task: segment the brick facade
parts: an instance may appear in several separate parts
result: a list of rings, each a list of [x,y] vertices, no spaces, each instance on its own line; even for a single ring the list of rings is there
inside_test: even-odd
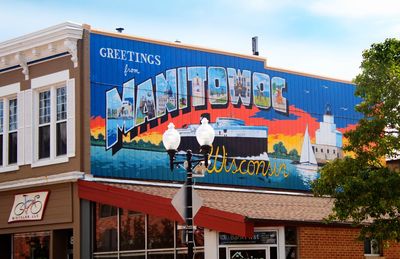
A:
[[[351,259],[364,258],[364,246],[363,242],[358,241],[357,238],[360,230],[355,228],[323,227],[304,226],[306,227],[299,227],[298,230],[299,258],[312,259]]]
[[[400,243],[391,242],[389,246],[383,249],[383,256],[379,257],[364,257],[364,244],[357,239],[359,232],[358,228],[334,227],[328,226],[324,227],[308,226],[301,227],[298,227],[298,246],[299,258],[303,259],[355,259],[359,258],[362,259],[366,258],[371,259],[400,259]]]
[[[384,258],[387,259],[399,259],[400,257],[400,243],[397,243],[391,242],[388,248],[384,248]]]

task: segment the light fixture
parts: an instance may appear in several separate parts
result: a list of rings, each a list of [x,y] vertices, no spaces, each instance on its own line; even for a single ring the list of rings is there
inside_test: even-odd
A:
[[[196,133],[196,138],[198,142],[200,145],[200,151],[204,156],[204,160],[205,166],[207,169],[208,165],[208,154],[210,153],[212,144],[214,140],[215,136],[215,132],[214,130],[208,122],[208,118],[202,118],[201,123],[201,125],[197,128]]]
[[[169,129],[165,131],[162,138],[163,144],[166,150],[177,150],[178,146],[179,147],[181,139],[179,132],[175,129],[175,125],[173,123],[169,123],[168,128]]]
[[[213,128],[209,125],[208,120],[207,118],[202,118],[201,123],[201,125],[197,128],[196,133],[196,138],[201,147],[205,145],[210,146],[211,146],[213,142],[215,137],[215,133]]]
[[[192,152],[190,149],[186,150],[186,159],[183,161],[175,161],[175,156],[181,140],[180,134],[175,128],[174,124],[170,123],[167,130],[164,132],[162,140],[163,144],[167,151],[170,159],[170,169],[172,172],[175,164],[182,164],[186,170],[186,183],[185,181],[186,191],[185,205],[186,209],[186,227],[188,239],[187,245],[188,245],[188,258],[192,259],[194,246],[193,235],[193,221],[192,198],[192,188],[193,184],[192,180],[193,174],[193,169],[200,165],[200,169],[204,163],[204,170],[206,170],[208,166],[208,156],[215,137],[215,132],[206,118],[202,118],[201,124],[196,131],[196,138],[200,146],[200,152],[204,155],[203,159],[192,159]]]
[[[162,138],[163,144],[169,155],[170,161],[170,168],[171,172],[173,170],[175,155],[180,144],[181,138],[179,132],[175,129],[175,125],[173,123],[169,123],[168,128],[164,133]]]

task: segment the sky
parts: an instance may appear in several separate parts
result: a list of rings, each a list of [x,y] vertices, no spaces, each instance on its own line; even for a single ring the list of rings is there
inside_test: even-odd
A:
[[[199,1],[187,0],[71,0],[67,1],[59,0],[0,0],[0,42],[17,37],[67,21],[89,24],[93,28],[112,32],[118,27],[125,28],[124,33],[137,36],[166,41],[181,41],[182,43],[231,52],[251,55],[252,51],[251,40],[252,36],[258,36],[260,56],[267,59],[268,66],[345,80],[352,80],[360,71],[363,50],[367,49],[374,43],[382,42],[387,38],[400,37],[400,1],[396,0],[227,0],[203,0]]]

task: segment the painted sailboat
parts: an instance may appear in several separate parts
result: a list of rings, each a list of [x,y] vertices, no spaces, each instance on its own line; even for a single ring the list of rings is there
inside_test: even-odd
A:
[[[318,168],[317,161],[314,152],[312,148],[310,137],[308,131],[308,125],[307,125],[304,136],[301,153],[299,164],[296,165],[296,168],[300,171],[304,173],[316,173]]]

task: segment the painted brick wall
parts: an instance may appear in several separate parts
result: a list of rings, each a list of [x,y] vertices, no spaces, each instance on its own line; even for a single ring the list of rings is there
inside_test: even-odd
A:
[[[356,258],[364,259],[364,244],[356,239],[359,233],[359,229],[350,228],[326,227],[310,227],[299,227],[298,230],[299,256],[300,259],[358,259]]]

